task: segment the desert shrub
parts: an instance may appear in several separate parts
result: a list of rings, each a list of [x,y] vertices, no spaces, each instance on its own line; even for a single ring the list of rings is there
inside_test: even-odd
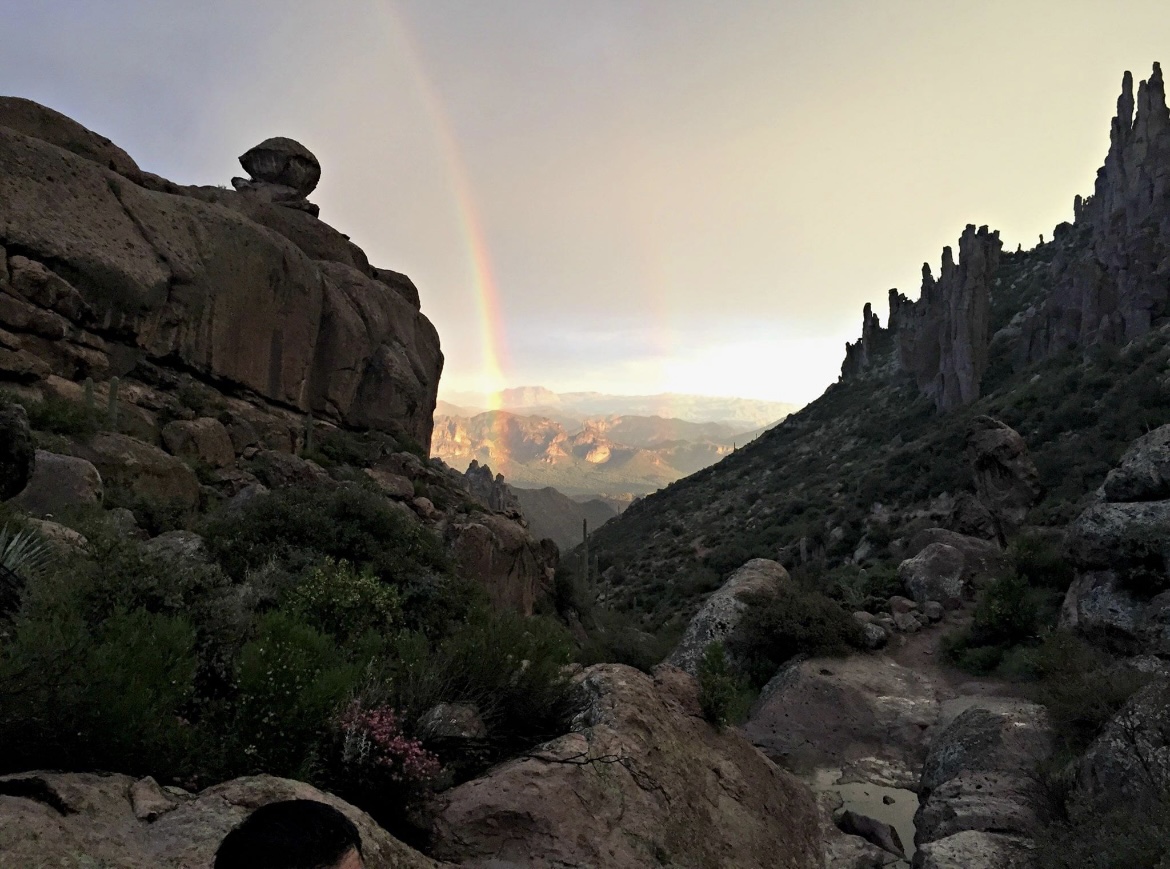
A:
[[[818,592],[795,589],[785,589],[776,595],[758,594],[745,596],[748,606],[728,643],[729,652],[751,684],[757,687],[765,685],[783,664],[798,654],[819,655],[839,655],[862,646],[861,628],[848,612],[837,602]]]
[[[1131,696],[1149,681],[1149,676],[1131,669],[1118,667],[1109,655],[1068,631],[1054,631],[1047,635],[1039,646],[1032,650],[1031,660],[1033,684],[1032,691],[1037,701],[1046,707],[1058,737],[1069,754],[1079,752],[1095,738],[1109,719],[1121,709]]]
[[[315,747],[326,734],[328,723],[357,685],[362,671],[345,660],[330,638],[284,612],[273,612],[261,618],[255,638],[243,647],[237,667],[236,682],[238,691],[232,728],[236,754],[246,758],[253,771],[311,779]]]
[[[62,398],[48,393],[41,401],[21,401],[27,411],[31,428],[38,431],[78,438],[87,438],[102,428],[105,421],[104,414],[94,409],[89,408],[83,403]]]
[[[987,674],[997,670],[1007,660],[1014,669],[1026,665],[1012,657],[1016,647],[1034,644],[1039,636],[1055,619],[1057,596],[1050,592],[1032,587],[1020,576],[1011,574],[997,579],[979,595],[971,626],[946,636],[942,643],[944,654],[961,669],[977,674]]]
[[[401,838],[413,838],[414,831],[404,815],[404,809],[417,807],[438,780],[443,770],[440,758],[424,746],[421,740],[407,734],[399,714],[389,706],[367,707],[353,700],[333,722],[331,740],[325,748],[326,780],[332,789],[344,798],[362,806],[383,826]]]
[[[723,643],[713,642],[706,647],[699,665],[698,678],[700,707],[705,718],[717,727],[722,728],[735,720],[736,712],[735,705],[741,686],[728,663],[725,649]]]
[[[626,612],[599,609],[593,611],[591,622],[587,629],[587,638],[578,653],[578,660],[586,666],[599,663],[618,663],[628,665],[647,673],[663,660],[681,637],[682,626],[678,624],[659,629],[653,633],[647,631],[636,617]]]
[[[116,612],[92,630],[76,612],[62,611],[47,621],[20,620],[10,641],[0,649],[0,741],[6,746],[1,766],[6,771],[39,767],[115,769],[133,774],[159,769],[182,770],[188,765],[194,732],[180,719],[193,695],[196,665],[194,628],[183,617],[137,610]]]
[[[847,608],[853,611],[863,610],[876,612],[884,610],[890,597],[902,593],[903,589],[895,568],[883,565],[877,565],[866,568],[859,568],[853,565],[846,565],[829,573],[818,583],[825,586],[829,595],[838,600]]]
[[[124,508],[132,512],[139,526],[150,535],[154,536],[176,530],[186,530],[192,525],[193,513],[185,503],[177,500],[155,498],[137,493],[116,484],[107,484],[104,489],[103,504],[107,509]]]
[[[1008,553],[1015,565],[1016,570],[1031,586],[1064,591],[1072,581],[1074,572],[1071,564],[1064,556],[1063,549],[1058,540],[1051,537],[1034,534],[1023,534],[1013,539],[1008,548]]]
[[[315,629],[331,636],[340,644],[370,632],[381,635],[393,634],[402,624],[402,607],[396,588],[381,582],[370,570],[358,571],[349,562],[328,559],[310,569],[288,592],[282,608]]]
[[[390,692],[379,705],[391,705],[412,721],[439,702],[464,702],[475,704],[501,757],[561,733],[573,708],[573,691],[563,669],[572,657],[572,642],[566,630],[552,619],[480,610],[443,640],[433,644],[417,633],[400,636],[385,680]]]
[[[344,560],[397,588],[408,625],[435,635],[443,633],[449,621],[462,619],[483,593],[477,585],[453,575],[448,557],[438,538],[425,527],[394,509],[384,497],[359,487],[348,486],[335,489],[286,489],[250,501],[240,509],[211,518],[203,528],[210,553],[232,577],[242,577],[249,571],[273,561],[294,574],[311,567],[327,557]]]
[[[1170,864],[1170,797],[1102,809],[1098,807],[1074,808],[1070,818],[1043,826],[1036,840],[1035,855],[1037,869],[1162,869]]]

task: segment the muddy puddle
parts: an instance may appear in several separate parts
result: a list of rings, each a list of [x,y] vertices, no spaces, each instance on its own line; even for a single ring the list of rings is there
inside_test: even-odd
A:
[[[914,839],[915,829],[913,819],[918,806],[917,794],[909,790],[866,783],[838,783],[840,770],[821,769],[816,772],[810,784],[816,792],[837,792],[843,801],[843,807],[891,825],[896,829],[906,852],[907,858],[912,858],[915,852]],[[908,861],[897,861],[889,866],[905,869],[911,865]]]

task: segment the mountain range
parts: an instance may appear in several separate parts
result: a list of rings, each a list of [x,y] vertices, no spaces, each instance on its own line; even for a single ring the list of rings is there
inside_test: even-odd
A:
[[[752,429],[746,420],[736,424],[611,413],[604,416],[582,417],[579,410],[589,402],[569,402],[549,408],[547,414],[511,412],[502,410],[479,412],[440,401],[436,413],[430,453],[458,469],[475,460],[503,474],[510,484],[520,488],[554,487],[566,495],[600,495],[621,498],[647,494],[717,461],[762,432],[754,423],[764,411],[781,410],[790,406],[761,403],[761,408],[746,400],[737,406],[739,414],[752,416]],[[547,399],[555,393],[519,390],[520,397]],[[719,399],[720,405],[704,405],[710,411],[732,410],[731,400]],[[591,402],[600,403],[603,396],[592,394]]]

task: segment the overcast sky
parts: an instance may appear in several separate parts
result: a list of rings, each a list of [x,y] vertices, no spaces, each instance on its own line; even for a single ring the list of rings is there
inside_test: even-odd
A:
[[[314,151],[322,163],[321,217],[362,244],[374,263],[411,274],[447,354],[444,391],[522,385],[632,393],[680,391],[806,402],[837,378],[844,342],[859,335],[862,304],[870,299],[884,319],[886,290],[894,285],[916,298],[922,261],[936,263],[968,222],[999,228],[1007,248],[1029,247],[1071,213],[1074,194],[1088,192],[1107,148],[1109,124],[1124,69],[1146,79],[1154,60],[1170,61],[1170,20],[1165,3],[1082,0],[840,0],[137,0],[0,0],[0,91],[41,101],[115,140],[145,168],[182,183],[227,184],[243,151],[270,135],[292,136]],[[485,262],[494,276],[496,299],[485,298]]]

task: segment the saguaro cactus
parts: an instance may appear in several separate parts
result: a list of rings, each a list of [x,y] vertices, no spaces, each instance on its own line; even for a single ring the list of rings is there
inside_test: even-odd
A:
[[[109,381],[108,404],[107,414],[108,418],[108,425],[111,430],[116,430],[118,426],[118,406],[119,378],[115,376]]]

